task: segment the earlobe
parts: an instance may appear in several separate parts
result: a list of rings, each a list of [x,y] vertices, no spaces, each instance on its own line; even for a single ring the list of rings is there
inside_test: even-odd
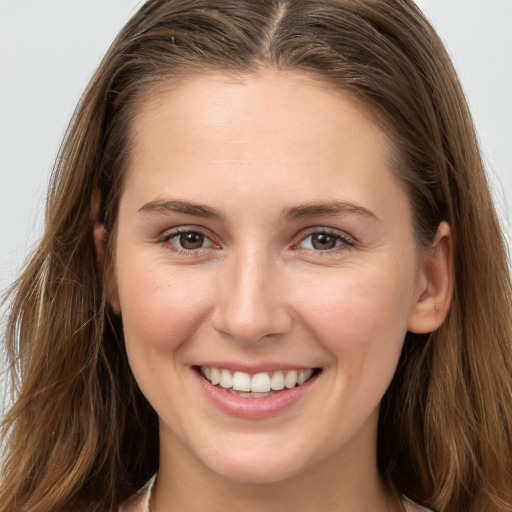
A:
[[[439,328],[444,321],[450,309],[453,286],[453,242],[450,228],[447,222],[443,221],[439,226],[436,236],[432,245],[423,255],[418,283],[417,297],[409,321],[408,330],[418,334],[432,332]]]

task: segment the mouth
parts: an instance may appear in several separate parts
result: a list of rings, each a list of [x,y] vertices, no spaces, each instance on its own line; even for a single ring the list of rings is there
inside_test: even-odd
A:
[[[253,374],[242,371],[234,371],[224,368],[201,366],[195,367],[195,369],[200,375],[212,385],[225,391],[233,395],[245,398],[263,398],[272,396],[281,392],[302,386],[312,378],[322,372],[321,368],[302,368],[264,372]]]

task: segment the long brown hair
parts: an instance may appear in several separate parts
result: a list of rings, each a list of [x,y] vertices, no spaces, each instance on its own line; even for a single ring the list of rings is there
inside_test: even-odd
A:
[[[104,224],[111,249],[123,176],[130,149],[130,127],[138,104],[182,76],[216,69],[231,73],[256,73],[261,67],[300,70],[352,92],[391,135],[396,147],[396,170],[410,196],[418,243],[428,247],[441,220],[451,225],[454,242],[454,293],[451,311],[441,329],[429,335],[407,335],[397,373],[383,400],[379,427],[378,456],[380,471],[388,487],[440,512],[512,511],[512,356],[511,287],[506,252],[485,176],[472,121],[455,72],[439,38],[411,0],[149,0],[118,35],[90,83],[74,115],[61,150],[50,186],[46,214],[46,229],[39,246],[13,289],[6,338],[15,391],[15,402],[3,421],[5,454],[0,496],[0,512],[111,511],[142,485],[158,467],[158,431],[156,415],[138,389],[127,362],[120,319],[109,311],[94,249],[93,232],[95,221]],[[90,207],[100,195],[100,208]]]

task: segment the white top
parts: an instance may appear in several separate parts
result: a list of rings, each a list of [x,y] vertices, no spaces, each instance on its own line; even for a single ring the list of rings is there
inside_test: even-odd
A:
[[[145,486],[123,503],[120,508],[118,512],[149,512],[149,502],[151,497],[151,493],[156,477],[156,473],[145,485]]]
[[[146,484],[142,489],[127,500],[120,506],[119,512],[150,512],[149,507],[149,503],[152,489],[156,476],[155,474]],[[430,510],[420,506],[405,498],[404,501],[404,506],[405,512],[431,512]]]

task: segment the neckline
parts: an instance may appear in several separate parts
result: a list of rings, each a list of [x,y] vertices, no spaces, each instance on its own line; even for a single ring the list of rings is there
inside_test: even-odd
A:
[[[143,507],[143,511],[146,512],[152,512],[151,502],[152,492],[154,485],[156,480],[157,474],[155,473],[146,484],[142,490],[145,494],[144,496]]]
[[[143,505],[142,512],[153,512],[151,505],[152,491],[154,487],[157,476],[156,472],[148,481],[144,486],[139,492],[139,494],[143,494]],[[411,500],[405,496],[402,496],[402,505],[404,512],[431,512],[430,510],[419,505]]]

